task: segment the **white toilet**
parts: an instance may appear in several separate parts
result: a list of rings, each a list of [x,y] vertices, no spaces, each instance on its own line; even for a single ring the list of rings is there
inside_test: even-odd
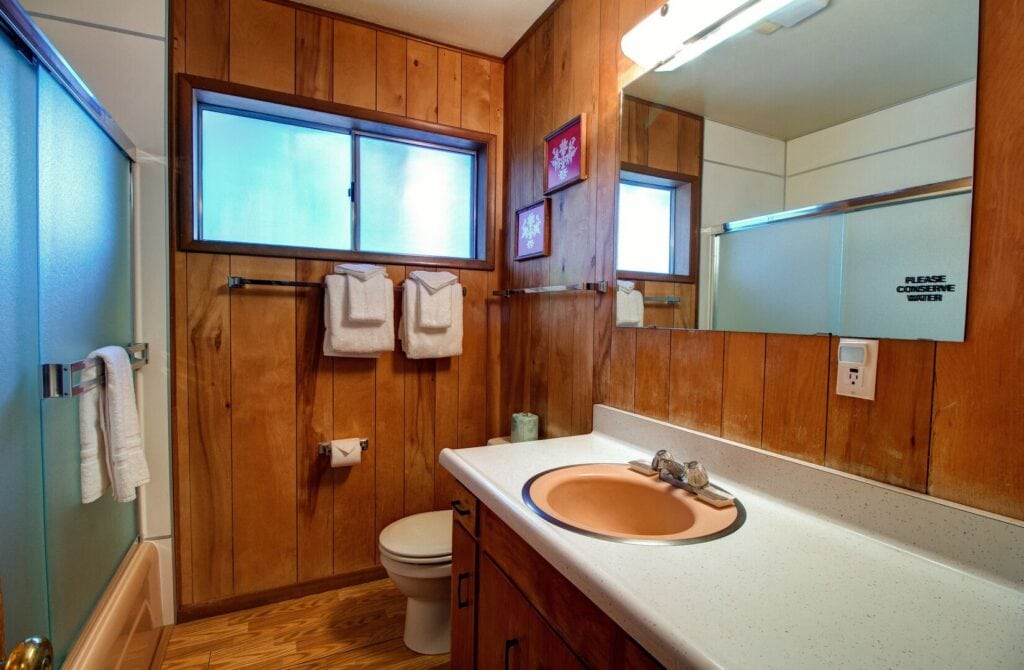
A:
[[[399,520],[387,526],[380,534],[379,541],[381,563],[396,586],[408,599],[403,640],[408,649],[421,654],[442,654],[450,651],[450,601],[452,534],[452,511],[447,510],[416,514]]]

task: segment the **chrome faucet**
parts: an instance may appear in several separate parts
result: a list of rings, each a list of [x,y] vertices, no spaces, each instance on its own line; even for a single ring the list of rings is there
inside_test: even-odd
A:
[[[709,482],[709,478],[705,468],[698,461],[691,461],[683,463],[677,462],[667,450],[659,450],[652,460],[651,469],[657,472],[662,480],[680,488],[691,490],[704,488]]]

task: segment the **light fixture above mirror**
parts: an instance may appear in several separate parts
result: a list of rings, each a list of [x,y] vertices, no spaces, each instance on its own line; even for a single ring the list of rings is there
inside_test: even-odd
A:
[[[622,51],[631,59],[646,69],[654,68],[658,71],[674,70],[750,27],[767,21],[766,33],[782,27],[791,27],[827,7],[831,0],[700,0],[688,2],[674,0],[666,3],[627,33],[621,40]]]

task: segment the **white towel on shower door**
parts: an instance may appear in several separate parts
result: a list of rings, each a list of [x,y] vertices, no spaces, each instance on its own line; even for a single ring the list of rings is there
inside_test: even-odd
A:
[[[92,352],[89,357],[99,357],[103,362],[104,383],[80,395],[80,440],[82,447],[82,503],[97,499],[109,481],[114,499],[119,502],[130,502],[136,499],[136,488],[149,481],[149,472],[142,441],[130,358],[123,347],[107,346]],[[82,373],[91,372],[90,379],[99,372],[93,368]],[[97,464],[100,471],[97,477]],[[94,455],[96,463],[91,462]]]
[[[105,402],[105,389],[100,385],[79,396],[80,473],[81,493],[81,503],[86,504],[97,500],[110,485],[108,472],[106,446],[103,423],[103,409]],[[86,383],[96,378],[99,374],[98,365],[82,370],[79,383]]]

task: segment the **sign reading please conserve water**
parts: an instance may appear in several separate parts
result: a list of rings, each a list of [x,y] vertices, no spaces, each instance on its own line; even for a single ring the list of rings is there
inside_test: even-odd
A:
[[[906,294],[907,301],[914,302],[938,302],[943,300],[943,294],[956,292],[956,284],[947,282],[947,275],[920,275],[916,276],[906,276],[902,285],[896,286],[896,292],[900,294]]]

